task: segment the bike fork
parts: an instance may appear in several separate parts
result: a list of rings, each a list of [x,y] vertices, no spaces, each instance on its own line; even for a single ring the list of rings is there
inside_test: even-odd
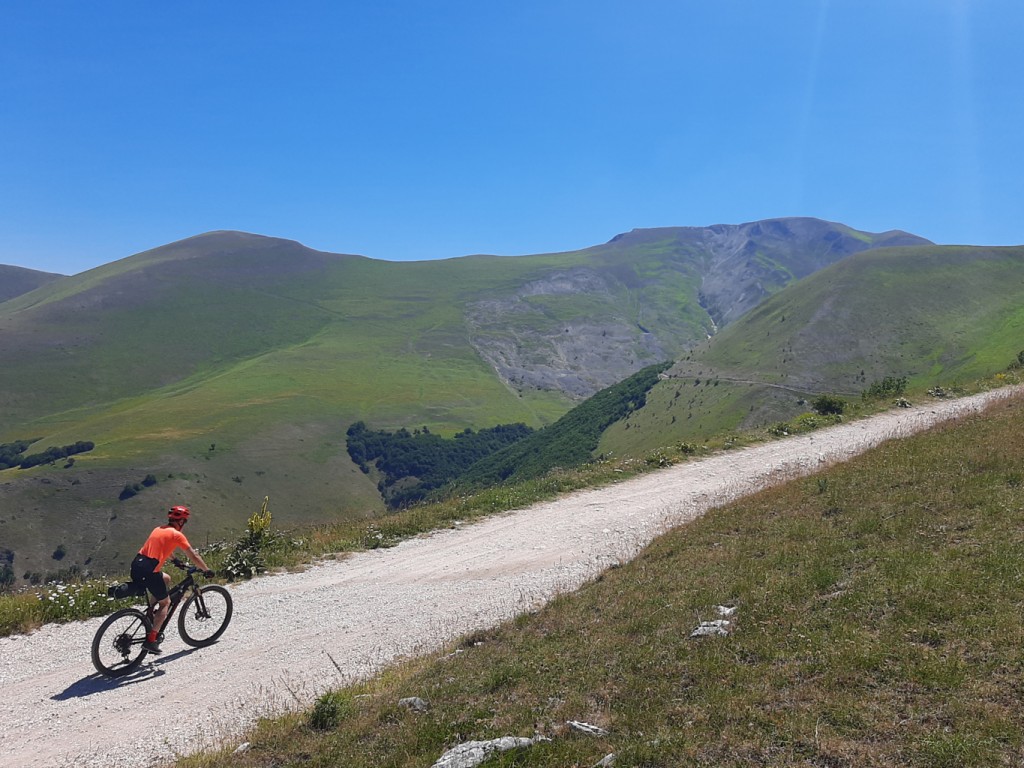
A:
[[[207,608],[201,591],[197,590],[195,595],[196,597],[196,614],[197,618],[206,619],[212,618]]]

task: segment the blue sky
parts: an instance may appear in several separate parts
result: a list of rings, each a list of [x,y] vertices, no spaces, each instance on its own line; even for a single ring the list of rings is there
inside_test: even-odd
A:
[[[447,258],[481,252],[508,255],[568,250],[594,245],[635,227],[711,225],[793,215],[817,216],[873,232],[901,228],[941,243],[1024,244],[1024,70],[1019,51],[1024,35],[1024,4],[1017,0],[516,0],[403,2],[119,1],[0,2],[0,263],[71,274],[210,229],[238,229],[297,240],[314,248],[393,260]]]

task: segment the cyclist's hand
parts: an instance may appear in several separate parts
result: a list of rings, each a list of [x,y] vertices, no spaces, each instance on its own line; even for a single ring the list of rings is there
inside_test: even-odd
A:
[[[215,571],[211,569],[210,570],[206,570],[204,573],[205,577],[209,578],[213,578],[215,575]]]

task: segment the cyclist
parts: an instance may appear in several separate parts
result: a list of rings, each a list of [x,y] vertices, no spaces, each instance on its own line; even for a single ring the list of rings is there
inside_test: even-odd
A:
[[[169,509],[167,524],[155,528],[131,564],[131,579],[135,582],[141,582],[151,594],[156,606],[153,617],[153,628],[148,634],[143,646],[149,652],[155,654],[161,653],[159,646],[160,633],[169,611],[170,600],[168,593],[171,577],[162,571],[162,566],[178,548],[182,549],[193,562],[209,577],[214,575],[197,552],[190,545],[182,530],[191,515],[187,506],[174,506]]]

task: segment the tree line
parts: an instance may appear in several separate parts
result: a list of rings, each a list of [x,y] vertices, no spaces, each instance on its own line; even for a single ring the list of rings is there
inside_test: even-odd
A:
[[[475,431],[468,428],[449,439],[431,433],[427,427],[410,431],[404,427],[394,432],[370,429],[361,421],[350,426],[346,432],[348,454],[364,473],[370,473],[372,464],[383,476],[377,487],[390,508],[398,508],[423,500],[431,492],[456,479],[472,465],[506,446],[516,443],[534,431],[523,423],[500,425]]]
[[[477,432],[468,429],[447,440],[430,432],[426,427],[410,432],[404,428],[394,432],[370,430],[363,422],[354,423],[347,431],[348,452],[353,461],[367,474],[374,466],[383,476],[377,486],[389,508],[394,509],[437,496],[442,488],[477,489],[509,480],[518,481],[538,477],[556,467],[569,468],[579,466],[592,460],[602,434],[608,427],[644,405],[647,394],[672,362],[665,362],[645,368],[619,383],[600,391],[545,428],[535,431],[523,424],[502,425]]]
[[[78,441],[73,444],[60,447],[52,446],[41,452],[27,455],[23,454],[37,439],[31,440],[20,440],[10,443],[0,444],[0,470],[16,467],[26,469],[43,464],[50,463],[66,459],[77,454],[93,450],[96,445],[90,441]]]
[[[557,467],[566,469],[580,466],[592,461],[602,435],[607,428],[645,405],[647,394],[658,381],[661,374],[672,365],[671,360],[642,369],[626,379],[596,393],[555,422],[523,440],[482,460],[470,468],[460,479],[460,484],[470,488],[486,487],[509,480],[520,481],[536,478]]]

